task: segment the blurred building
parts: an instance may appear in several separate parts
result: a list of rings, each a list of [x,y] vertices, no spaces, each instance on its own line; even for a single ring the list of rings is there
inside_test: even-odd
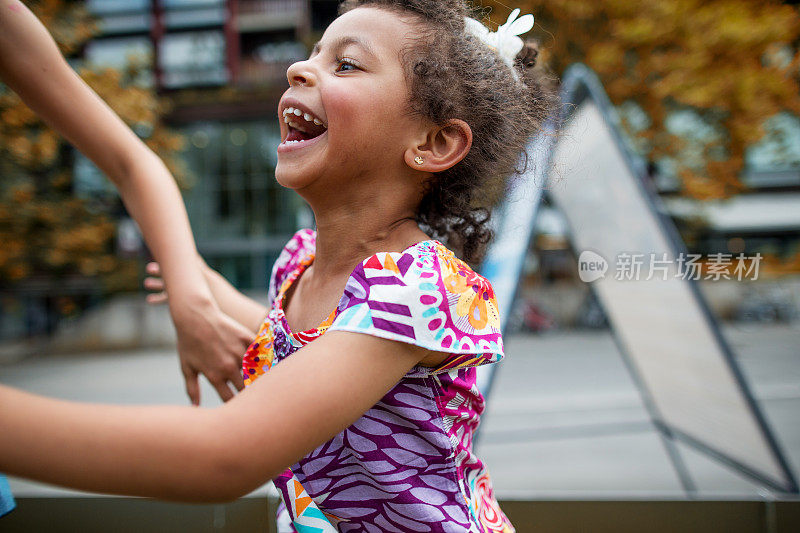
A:
[[[273,174],[279,137],[277,101],[287,86],[286,68],[295,61],[306,58],[310,46],[335,16],[338,0],[87,0],[87,6],[98,17],[102,33],[86,47],[85,56],[92,63],[122,68],[135,56],[151,65],[142,76],[142,83],[154,84],[174,105],[167,122],[187,136],[186,158],[193,173],[193,187],[184,195],[199,248],[209,263],[241,288],[264,289],[270,265],[292,231],[312,223],[311,215],[300,199],[275,183]],[[680,197],[671,160],[654,161],[649,179],[687,239],[691,253],[763,253],[787,259],[800,254],[800,150],[800,119],[783,114],[771,119],[770,136],[749,151],[743,180],[751,189],[733,199],[719,202],[699,202]],[[544,199],[528,272],[538,282],[576,283],[576,269],[562,217]],[[682,112],[668,119],[668,128],[700,148],[712,135],[695,116]],[[78,158],[76,185],[79,195],[110,187],[86,160]],[[618,108],[629,124],[647,119],[635,108]]]
[[[747,150],[741,179],[746,188],[744,192],[726,200],[702,201],[691,199],[681,194],[674,162],[666,158],[651,162],[643,179],[647,187],[661,198],[663,206],[683,237],[689,253],[702,255],[704,259],[713,254],[762,256],[760,282],[755,284],[734,280],[700,280],[704,294],[718,318],[771,321],[790,321],[800,316],[800,118],[782,111],[765,122],[766,137]],[[567,326],[604,327],[606,323],[594,297],[586,285],[579,280],[576,254],[571,244],[567,220],[553,204],[545,189],[523,274],[521,298],[515,316],[519,323],[526,316],[528,330],[548,329],[552,323]],[[702,162],[703,145],[714,140],[715,133],[694,113],[680,111],[667,118],[667,129],[686,139],[688,148],[682,156],[688,160]],[[632,124],[646,120],[638,110],[622,105],[615,110]],[[636,140],[617,124],[612,124],[631,153],[640,153]]]
[[[124,68],[135,61],[145,64],[139,82],[152,85],[173,105],[165,120],[187,138],[185,157],[191,172],[189,189],[184,196],[198,247],[208,263],[241,288],[265,289],[272,262],[295,229],[313,224],[310,212],[297,195],[280,187],[274,180],[277,146],[280,142],[277,103],[288,86],[286,75],[287,66],[308,56],[309,48],[336,14],[337,0],[86,0],[87,8],[98,18],[100,33],[85,47],[85,59],[94,65]],[[115,194],[106,180],[87,160],[79,157],[76,166],[76,194]]]
[[[701,201],[689,199],[680,194],[674,161],[664,158],[650,164],[647,179],[652,189],[657,192],[664,202],[668,212],[688,240],[687,244],[691,252],[704,254],[721,253],[766,254],[787,260],[800,257],[800,118],[786,111],[769,118],[764,125],[767,133],[763,139],[747,150],[741,180],[748,190],[732,198],[718,201]],[[688,140],[684,156],[686,160],[700,162],[704,145],[714,140],[716,133],[694,113],[686,111],[673,112],[667,121],[667,130]],[[561,248],[565,245],[563,224],[557,213],[546,212],[543,216],[543,249]],[[634,126],[647,120],[642,111],[631,104],[617,108],[618,113]],[[637,141],[620,128],[619,133],[633,151],[637,151]]]

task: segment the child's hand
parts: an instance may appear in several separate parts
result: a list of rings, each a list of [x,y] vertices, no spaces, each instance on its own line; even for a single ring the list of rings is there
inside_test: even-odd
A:
[[[161,275],[160,265],[156,262],[149,262],[146,266],[146,273],[148,274],[143,283],[145,289],[152,292],[147,295],[146,299],[147,303],[154,305],[160,304],[166,302],[168,299],[164,281]]]
[[[244,385],[241,368],[243,354],[255,337],[254,333],[213,305],[205,308],[178,306],[184,308],[172,314],[178,338],[178,349],[181,370],[185,380],[187,394],[194,405],[200,405],[200,389],[198,381],[199,374],[203,374],[215,389],[222,400],[226,402],[234,397],[234,391],[244,390]]]
[[[226,314],[217,305],[203,306],[174,304],[179,308],[171,311],[178,339],[177,348],[185,381],[187,394],[194,405],[199,405],[200,401],[199,375],[203,374],[214,387],[222,400],[227,401],[235,396],[231,389],[241,391],[244,387],[241,371],[242,355],[254,338],[254,333]],[[151,292],[146,299],[149,304],[156,305],[169,301],[166,285],[161,272],[160,265],[156,262],[151,262],[146,265],[147,276],[144,281],[144,288]]]

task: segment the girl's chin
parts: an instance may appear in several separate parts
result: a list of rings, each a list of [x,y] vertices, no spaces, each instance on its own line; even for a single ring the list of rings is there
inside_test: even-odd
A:
[[[296,190],[303,187],[308,184],[309,181],[308,176],[304,176],[293,173],[281,172],[276,166],[275,176],[276,182],[284,188]]]
[[[294,165],[290,163],[279,161],[275,168],[275,178],[278,184],[285,188],[296,190],[302,189],[312,184],[318,178],[318,172],[307,166]]]
[[[316,160],[326,160],[327,154],[324,145],[328,138],[327,131],[314,138],[305,141],[284,143],[279,144],[277,151],[277,163],[275,169],[275,177],[277,182],[284,187],[297,190],[308,186],[314,181],[321,170],[319,166],[321,162]]]

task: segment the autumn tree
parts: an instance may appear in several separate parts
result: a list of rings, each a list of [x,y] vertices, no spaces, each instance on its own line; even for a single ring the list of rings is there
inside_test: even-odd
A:
[[[118,257],[114,250],[116,223],[110,211],[119,201],[77,198],[73,192],[73,151],[59,135],[50,129],[5,86],[0,85],[0,243],[0,286],[7,288],[18,287],[33,280],[55,283],[66,278],[95,279],[106,289],[135,288],[138,280],[137,265]],[[177,155],[182,146],[182,138],[166,129],[159,120],[166,107],[151,89],[138,82],[141,69],[148,66],[145,60],[131,58],[130,67],[123,71],[108,68],[95,69],[74,57],[84,43],[96,33],[96,25],[82,3],[59,0],[42,0],[27,4],[53,35],[61,51],[78,69],[79,74],[164,161],[176,177],[183,177],[185,170]]]
[[[487,24],[494,28],[504,22],[511,8],[520,7],[523,13],[534,13],[535,25],[530,35],[542,44],[541,58],[560,76],[571,63],[584,62],[598,74],[614,106],[631,106],[642,111],[647,120],[635,125],[622,114],[623,125],[650,162],[665,158],[673,162],[685,195],[702,200],[725,198],[746,189],[739,177],[744,167],[746,149],[764,137],[764,121],[783,110],[800,116],[800,55],[798,51],[800,20],[797,7],[774,0],[663,0],[647,2],[636,0],[526,0],[509,3],[487,0],[480,3],[492,10]],[[677,110],[700,117],[704,136],[677,134],[667,127],[668,118]]]

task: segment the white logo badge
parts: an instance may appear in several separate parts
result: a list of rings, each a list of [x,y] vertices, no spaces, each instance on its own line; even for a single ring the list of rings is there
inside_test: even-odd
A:
[[[579,255],[578,264],[579,276],[581,281],[589,283],[603,277],[608,269],[608,263],[602,256],[590,250],[585,250]]]

